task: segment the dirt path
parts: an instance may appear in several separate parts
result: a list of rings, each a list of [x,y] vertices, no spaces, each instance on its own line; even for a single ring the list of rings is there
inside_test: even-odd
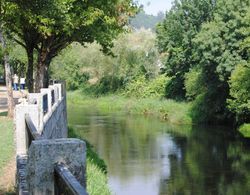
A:
[[[15,194],[14,191],[15,191],[14,187],[15,181],[15,175],[16,169],[15,158],[13,155],[13,157],[5,167],[1,170],[0,181],[0,195],[5,194]],[[1,85],[0,86],[0,117],[4,118],[4,116],[8,109],[7,100],[7,94],[6,87]],[[18,99],[24,96],[25,96],[26,92],[14,91],[13,90],[13,94],[15,103],[16,105],[18,103]],[[2,117],[1,115],[2,113]]]
[[[0,113],[7,112],[8,108],[7,101],[7,94],[6,87],[2,85],[0,85]],[[17,91],[13,91],[14,101],[16,105],[18,103],[18,99],[24,96],[26,96],[24,95],[28,92],[24,91],[25,92]]]
[[[3,168],[2,173],[0,177],[0,195],[5,194],[15,194],[15,187],[14,189],[15,183],[15,179],[16,167],[15,158],[13,157],[10,161],[7,166]]]

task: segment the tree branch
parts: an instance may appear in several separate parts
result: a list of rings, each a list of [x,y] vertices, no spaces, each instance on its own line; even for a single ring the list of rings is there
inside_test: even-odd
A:
[[[13,40],[18,44],[22,46],[26,49],[27,48],[25,44],[19,40],[13,37]]]

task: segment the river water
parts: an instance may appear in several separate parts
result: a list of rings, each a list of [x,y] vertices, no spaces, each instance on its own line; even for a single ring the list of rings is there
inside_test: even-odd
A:
[[[126,113],[113,113],[101,112],[91,108],[71,105],[68,109],[68,114],[69,124],[76,129],[80,136],[84,137],[94,145],[96,151],[105,161],[108,167],[108,181],[113,194],[120,195],[156,195],[160,194],[200,195],[235,195],[245,195],[250,194],[250,147],[247,140],[242,139],[239,135],[234,135],[229,128],[221,127],[191,126],[175,126],[151,117],[146,117],[138,115],[130,115]]]

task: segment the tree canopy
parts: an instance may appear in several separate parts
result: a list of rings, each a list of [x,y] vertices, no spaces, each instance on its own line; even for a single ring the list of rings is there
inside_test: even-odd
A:
[[[137,10],[136,5],[130,0],[110,0],[106,1],[100,0],[93,1],[71,0],[31,0],[27,1],[19,0],[5,0],[3,4],[4,14],[4,27],[15,40],[26,49],[29,61],[28,69],[31,68],[28,72],[29,76],[33,73],[33,61],[34,49],[37,53],[36,74],[36,90],[48,84],[48,70],[51,60],[63,49],[73,42],[80,42],[81,44],[90,43],[95,41],[101,45],[104,53],[109,53],[112,46],[112,42],[113,38],[123,31],[129,17],[133,15]]]
[[[165,20],[157,28],[158,46],[161,52],[165,52],[167,56],[165,63],[165,71],[167,75],[172,77],[171,81],[166,88],[166,93],[167,97],[176,98],[187,98],[194,101],[192,111],[193,119],[198,122],[207,122],[211,123],[222,122],[228,122],[232,123],[235,114],[237,123],[250,122],[249,97],[249,81],[247,77],[249,70],[249,55],[250,19],[249,15],[250,5],[250,0],[222,0],[212,1],[204,0],[200,1],[192,0],[182,0],[174,2],[174,6],[166,16]]]

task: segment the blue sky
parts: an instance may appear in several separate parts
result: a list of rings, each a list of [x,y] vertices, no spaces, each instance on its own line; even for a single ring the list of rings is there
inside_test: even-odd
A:
[[[147,14],[149,14],[158,15],[156,14],[160,11],[163,11],[165,14],[165,11],[170,9],[171,8],[171,4],[172,0],[136,0],[140,3],[138,4],[142,4],[144,5],[144,9]],[[148,5],[146,4],[151,3]]]

